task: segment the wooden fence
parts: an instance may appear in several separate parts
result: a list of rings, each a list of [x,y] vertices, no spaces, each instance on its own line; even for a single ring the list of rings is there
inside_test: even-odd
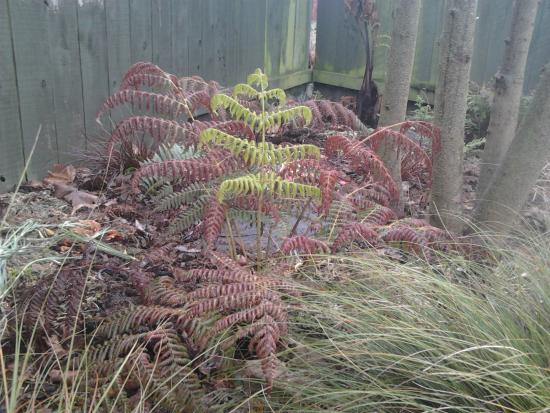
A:
[[[181,76],[195,74],[228,85],[244,80],[246,75],[257,67],[265,68],[275,85],[287,88],[311,81],[308,59],[310,0],[0,0],[0,192],[5,191],[17,181],[32,147],[38,127],[42,124],[42,131],[28,170],[28,178],[41,177],[53,163],[70,161],[75,151],[85,149],[88,143],[98,132],[94,114],[103,100],[116,89],[125,70],[135,61],[152,61],[166,70]]]
[[[318,0],[316,59],[314,78],[316,82],[355,89],[360,88],[364,67],[365,56],[361,38],[354,20],[346,11],[343,0]],[[479,0],[477,17],[474,54],[472,60],[471,79],[478,83],[489,82],[501,63],[506,39],[508,35],[511,22],[512,0]],[[422,5],[412,83],[412,93],[422,89],[433,91],[437,80],[438,66],[438,41],[441,33],[445,4],[445,0],[423,0]],[[544,64],[550,60],[550,0],[542,0],[529,53],[525,82],[525,92],[529,91],[535,87],[540,70]],[[389,44],[392,25],[393,0],[376,1],[380,21],[379,44],[375,51],[375,66],[373,76],[377,83],[383,84],[385,72],[385,59]]]
[[[93,117],[101,102],[118,87],[118,82],[127,68],[136,61],[151,61],[180,76],[197,74],[229,86],[240,81],[256,67],[264,67],[275,85],[287,88],[312,81],[355,89],[359,88],[363,71],[364,53],[355,23],[345,10],[344,0],[318,0],[316,63],[313,73],[308,69],[308,52],[311,0],[0,0],[0,192],[8,190],[18,178],[29,155],[38,127],[42,124],[42,132],[28,170],[28,178],[41,177],[54,162],[69,162],[74,151],[84,150],[99,131]],[[512,0],[480,0],[471,78],[478,83],[490,80],[500,63],[510,22]],[[419,89],[434,90],[437,75],[438,44],[445,0],[423,0],[413,79],[413,93]],[[528,61],[526,91],[534,87],[541,67],[550,57],[550,0],[542,0]],[[381,84],[384,79],[386,54],[391,28],[393,0],[377,1],[381,26],[380,46],[376,49],[374,78]]]

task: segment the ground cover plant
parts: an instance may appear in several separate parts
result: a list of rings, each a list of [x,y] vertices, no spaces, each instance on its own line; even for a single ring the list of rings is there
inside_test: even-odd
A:
[[[88,158],[90,169],[57,166],[42,182],[26,186],[12,201],[31,206],[43,204],[51,189],[56,201],[73,203],[64,214],[56,203],[49,212],[58,222],[47,226],[25,223],[25,207],[5,218],[0,268],[7,287],[2,291],[2,389],[6,411],[236,411],[382,411],[469,410],[534,411],[548,401],[548,350],[543,337],[548,332],[545,297],[532,301],[528,310],[526,297],[539,296],[547,288],[537,269],[548,261],[543,251],[520,244],[525,254],[516,259],[487,247],[472,248],[444,230],[430,226],[423,218],[430,195],[433,162],[440,150],[438,129],[424,121],[410,121],[370,131],[343,105],[324,100],[296,102],[279,89],[269,89],[267,76],[258,69],[232,90],[196,77],[179,78],[150,63],[137,63],[128,70],[117,93],[107,99],[97,115],[105,134]],[[382,143],[393,145],[401,154],[401,176],[409,190],[399,189],[376,152]],[[31,247],[41,239],[39,266],[18,265],[19,246]],[[507,279],[503,275],[516,266],[530,277]],[[400,196],[406,197],[405,217],[393,209]],[[472,376],[464,366],[476,365],[480,373]],[[504,329],[488,328],[496,321]],[[442,373],[457,377],[456,384]]]

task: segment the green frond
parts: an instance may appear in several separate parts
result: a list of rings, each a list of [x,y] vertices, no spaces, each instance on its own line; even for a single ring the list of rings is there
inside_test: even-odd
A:
[[[276,126],[280,128],[281,124],[289,122],[300,116],[303,117],[305,124],[309,124],[312,120],[312,114],[311,109],[305,106],[294,106],[294,107],[267,113],[265,116],[265,121],[266,127],[271,127]]]
[[[153,162],[161,162],[169,160],[183,160],[195,158],[203,155],[203,153],[193,146],[187,147],[177,144],[167,145],[162,143],[152,158],[141,163],[142,166]]]
[[[193,146],[187,147],[177,144],[167,145],[162,143],[151,158],[144,161],[140,162],[140,166],[144,166],[152,163],[173,160],[183,160],[195,158],[203,155],[203,152]],[[154,195],[155,197],[162,198],[172,192],[171,189],[174,186],[170,182],[170,180],[163,177],[146,177],[141,179],[140,186],[145,194]]]
[[[279,105],[280,106],[284,106],[286,102],[286,94],[283,89],[277,88],[273,89],[271,89],[260,93],[260,97],[266,99],[274,99],[278,101]]]
[[[200,197],[191,205],[180,214],[170,225],[169,232],[172,234],[174,234],[182,232],[194,225],[198,223],[202,218],[204,214],[204,209],[210,199],[211,196],[205,195]]]
[[[165,193],[170,192],[170,188],[172,188],[172,186],[168,179],[164,177],[143,177],[140,183],[140,187],[145,195],[150,195],[152,194],[156,196],[160,195],[161,193]]]
[[[232,179],[226,180],[220,185],[217,196],[220,203],[229,198],[242,195],[258,195],[265,192],[269,193],[274,197],[286,197],[290,198],[305,197],[321,198],[321,194],[320,189],[316,187],[285,180],[273,173],[269,173],[252,174]]]
[[[173,209],[179,208],[180,206],[188,204],[197,200],[197,198],[210,193],[213,189],[213,184],[206,184],[197,182],[189,185],[183,190],[176,192],[164,192],[162,197],[160,196],[156,197],[155,202],[156,205],[155,210],[161,212]]]
[[[224,109],[228,109],[231,116],[234,120],[242,120],[258,132],[261,129],[258,127],[261,123],[261,116],[252,111],[244,106],[234,98],[230,96],[222,94],[215,94],[211,100],[211,106],[213,111],[216,111],[218,107],[222,106]]]
[[[210,128],[203,131],[200,136],[201,145],[210,143],[221,147],[229,151],[235,155],[241,156],[246,163],[251,166],[274,165],[289,161],[310,158],[320,159],[320,150],[317,146],[308,144],[289,146],[276,146],[268,142],[256,144],[255,142],[235,137],[219,130]]]
[[[252,86],[256,85],[260,87],[265,90],[268,86],[268,78],[266,74],[264,74],[260,68],[257,68],[252,74],[248,75],[247,80],[247,84],[251,85]]]
[[[257,151],[255,142],[235,137],[217,129],[210,128],[201,132],[200,137],[200,143],[201,145],[210,143],[228,150],[235,155],[241,155],[246,160],[254,158],[253,153]]]
[[[244,95],[252,98],[256,98],[259,96],[260,92],[259,92],[254,88],[250,85],[241,83],[236,85],[233,90],[233,95],[234,97],[238,97],[240,95]]]

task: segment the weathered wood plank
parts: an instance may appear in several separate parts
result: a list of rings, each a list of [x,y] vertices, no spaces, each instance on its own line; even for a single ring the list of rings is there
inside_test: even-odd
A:
[[[296,4],[295,25],[294,31],[295,35],[293,49],[293,55],[292,70],[304,70],[308,68],[309,56],[308,52],[309,44],[310,27],[311,5],[311,0],[298,0]]]
[[[100,106],[109,94],[109,76],[108,55],[107,34],[105,18],[105,5],[103,1],[93,0],[86,1],[81,0],[78,7],[79,37],[83,86],[83,93],[86,135],[88,140],[92,140],[101,132],[95,120],[95,115]]]
[[[118,90],[122,77],[132,63],[130,55],[130,5],[128,0],[105,0],[106,23],[107,43],[107,53],[109,84],[109,93],[112,94]]]
[[[538,14],[528,57],[526,73],[524,84],[524,89],[525,93],[532,92],[537,85],[542,67],[546,64],[550,62],[550,0],[544,0],[539,7],[539,12]]]
[[[48,38],[50,54],[51,68],[53,75],[53,92],[55,107],[55,119],[57,135],[57,146],[60,162],[69,163],[78,158],[86,144],[84,125],[84,115],[82,85],[82,81],[80,69],[80,55],[78,37],[77,3],[71,0],[61,0],[48,3]]]
[[[130,5],[130,35],[131,51],[130,55],[132,63],[140,61],[152,62],[152,19],[151,0],[131,0]]]
[[[267,0],[241,0],[241,12],[239,20],[240,33],[239,48],[239,61],[238,72],[239,81],[245,81],[247,74],[252,72],[257,68],[265,69],[265,48],[266,32],[265,28],[267,8]]]
[[[9,1],[9,10],[10,16],[14,48],[23,140],[26,154],[30,152],[33,145],[38,128],[42,126],[41,134],[27,172],[28,178],[39,178],[50,168],[53,163],[58,162],[58,152],[55,119],[55,110],[53,90],[54,84],[48,41],[47,6],[43,1],[32,0]]]
[[[233,85],[241,81],[240,76],[242,75],[238,72],[239,68],[240,41],[241,43],[240,35],[242,28],[240,26],[240,14],[242,11],[242,0],[236,0],[232,2],[228,15],[226,17],[228,20],[225,29],[225,45],[226,49],[224,52],[226,71],[227,75],[225,81],[229,85]]]
[[[152,7],[152,52],[153,62],[168,72],[173,72],[172,39],[172,1],[160,0],[152,0],[151,9]]]
[[[8,13],[7,0],[0,0],[0,192],[5,192],[19,179],[24,167],[24,158],[21,128],[19,114],[19,102],[12,44],[10,16]]]
[[[284,19],[284,16],[288,17],[289,9],[291,0],[267,0],[266,37],[265,63],[265,72],[272,77],[276,77],[280,74],[282,63],[282,51],[286,45],[287,23]]]
[[[187,35],[187,55],[188,67],[186,75],[200,75],[204,74],[202,65],[203,45],[203,33],[202,28],[204,19],[202,18],[205,9],[204,0],[188,0],[187,13],[183,24],[186,25],[184,29]],[[204,53],[209,53],[205,49]],[[185,49],[180,52],[184,53]]]
[[[183,76],[189,74],[188,47],[188,37],[190,32],[188,15],[190,6],[188,1],[183,2],[178,0],[172,0],[171,2],[172,12],[170,24],[171,40],[170,44],[172,60],[172,71],[179,76]]]
[[[217,51],[215,48],[216,33],[218,29],[217,26],[218,22],[217,21],[216,5],[211,1],[202,1],[201,16],[202,23],[201,30],[201,43],[202,47],[201,62],[201,69],[200,73],[205,79],[210,80],[217,76],[217,80],[223,83],[221,71],[216,71],[217,57]],[[227,2],[225,3],[219,3],[219,7],[221,7],[225,10],[227,6]]]

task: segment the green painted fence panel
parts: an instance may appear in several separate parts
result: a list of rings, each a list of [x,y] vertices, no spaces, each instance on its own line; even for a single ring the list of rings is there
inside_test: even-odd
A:
[[[152,30],[152,50],[153,62],[169,71],[173,71],[173,62],[172,45],[171,41],[172,37],[172,0],[152,0],[151,7],[152,14],[151,18]]]
[[[130,56],[132,62],[143,61],[152,61],[152,15],[151,0],[130,0]]]
[[[8,1],[11,25],[19,101],[19,111],[25,154],[29,155],[34,144],[37,131],[41,126],[41,133],[38,139],[35,151],[27,171],[27,177],[32,178],[38,178],[44,174],[52,164],[58,162],[58,151],[56,129],[55,105],[53,88],[55,83],[48,39],[48,5],[41,0],[22,0]]]
[[[343,0],[319,0],[318,5],[316,56],[316,63],[313,75],[316,82],[355,89],[360,88],[364,67],[365,55],[360,34],[353,18],[348,14]],[[477,83],[489,83],[501,64],[506,39],[508,35],[511,22],[512,0],[479,0],[477,18],[474,53],[472,58],[471,79]],[[445,7],[445,0],[423,0],[422,5],[411,89],[433,91],[437,80],[439,39],[441,31]],[[550,60],[550,0],[543,0],[538,15],[534,34],[529,54],[525,80],[525,92],[531,91],[535,87],[541,67]],[[383,84],[385,75],[385,60],[390,40],[394,0],[377,1],[380,24],[378,44],[375,51],[375,66],[373,76],[378,83]]]
[[[80,63],[83,85],[83,101],[84,107],[85,129],[88,140],[93,139],[101,132],[95,120],[96,112],[109,93],[110,86],[108,53],[109,49],[107,34],[106,4],[102,1],[84,0],[79,0],[78,16],[79,22]]]
[[[311,81],[311,72],[308,67],[309,19],[312,0],[0,0],[0,191],[5,191],[17,181],[32,146],[37,129],[41,124],[42,130],[36,151],[30,163],[28,177],[39,178],[56,162],[73,162],[75,152],[87,150],[94,139],[105,132],[95,121],[96,112],[107,96],[118,90],[122,76],[129,66],[137,61],[152,61],[168,71],[180,76],[197,75],[229,85],[244,81],[249,73],[259,66],[270,74],[273,86],[292,87]],[[129,110],[111,113],[115,122]]]
[[[20,122],[19,101],[17,86],[15,63],[12,45],[12,37],[7,0],[0,0],[0,192],[7,191],[18,179],[23,169],[25,163],[22,141],[22,135]]]
[[[132,62],[130,54],[131,49],[130,36],[130,0],[105,0],[106,26],[106,30],[107,42],[106,40],[109,86],[109,93],[111,94],[118,90],[122,76]]]
[[[56,3],[50,2],[48,8],[48,40],[50,51],[51,65],[53,84],[54,110],[57,141],[58,158],[60,162],[71,162],[80,156],[79,152],[86,146],[86,140],[84,126],[83,87],[80,69],[80,55],[78,35],[77,3],[72,0],[60,0]]]

